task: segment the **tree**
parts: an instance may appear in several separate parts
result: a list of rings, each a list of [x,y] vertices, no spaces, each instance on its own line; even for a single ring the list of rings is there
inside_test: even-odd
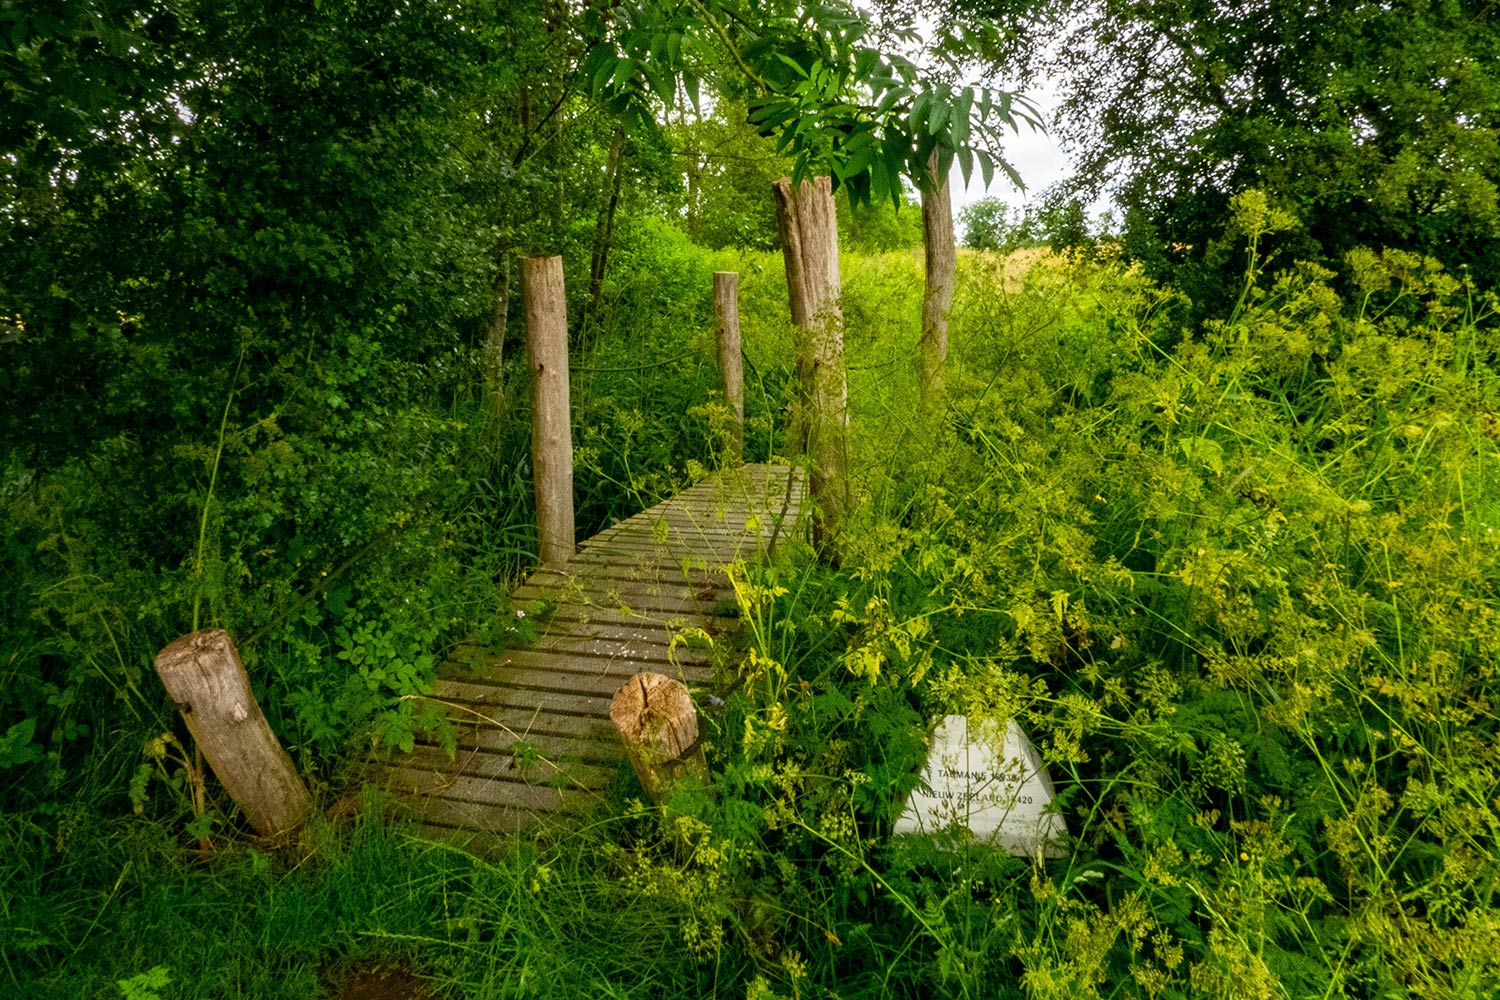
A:
[[[1011,209],[1005,202],[995,196],[988,196],[969,204],[960,210],[958,217],[959,224],[964,232],[963,245],[971,249],[987,251],[998,251],[1011,245],[1017,223],[1013,223]]]
[[[942,182],[922,192],[922,214],[924,242],[924,290],[918,364],[922,402],[928,412],[935,412],[943,390],[943,373],[948,351],[948,318],[956,287],[957,263],[950,189],[947,177],[943,177]],[[934,151],[929,171],[937,177],[938,153]]]
[[[1286,254],[1335,261],[1355,245],[1389,246],[1431,254],[1451,267],[1468,264],[1478,273],[1500,274],[1500,35],[1493,0],[1194,0],[1148,5],[1127,0],[955,0],[952,9],[963,14],[1011,18],[1016,27],[991,53],[995,63],[1024,74],[1053,73],[1066,81],[1057,129],[1077,153],[1076,191],[1087,198],[1111,190],[1137,226],[1148,225],[1162,249],[1161,264],[1194,262],[1208,289],[1219,265],[1215,239],[1224,229],[1234,195],[1257,187],[1302,219],[1300,229],[1282,236]]]
[[[588,9],[582,17],[591,52],[581,69],[595,96],[631,127],[652,130],[658,101],[671,105],[684,98],[696,104],[704,81],[745,102],[750,122],[792,159],[792,181],[824,172],[858,204],[877,197],[900,201],[907,178],[923,190],[938,182],[956,161],[967,179],[977,168],[988,185],[997,169],[1019,182],[1013,167],[1001,155],[996,139],[1000,129],[1035,120],[1031,107],[1006,91],[951,83],[892,51],[866,14],[844,0],[830,0],[808,5],[775,4],[743,10],[732,0],[711,0],[680,7],[672,0],[640,0],[606,10]],[[941,172],[936,182],[928,171],[934,150]]]

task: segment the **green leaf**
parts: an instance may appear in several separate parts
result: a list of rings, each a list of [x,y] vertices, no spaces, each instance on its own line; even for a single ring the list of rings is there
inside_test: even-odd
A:
[[[31,742],[36,728],[36,718],[26,718],[8,728],[4,736],[0,738],[0,768],[15,767],[30,763],[41,758],[43,754],[41,747]]]

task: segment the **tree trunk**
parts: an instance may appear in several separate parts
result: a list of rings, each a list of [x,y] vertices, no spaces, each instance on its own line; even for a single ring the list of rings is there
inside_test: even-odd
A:
[[[156,655],[155,668],[172,700],[176,703],[198,748],[218,779],[258,833],[269,838],[295,827],[310,809],[311,796],[287,753],[283,750],[254,698],[247,675],[231,638],[221,629],[198,631],[179,638]]]
[[[573,557],[575,538],[566,303],[561,256],[521,259],[522,288],[527,324],[527,354],[532,386],[532,454],[541,564],[562,567]]]
[[[936,150],[929,161],[929,170],[934,190],[922,192],[922,207],[925,259],[925,280],[921,339],[919,349],[919,380],[923,408],[935,413],[943,392],[943,375],[948,349],[948,323],[956,282],[956,254],[949,179],[939,174],[940,164]]]
[[[803,181],[797,190],[786,177],[772,185],[786,272],[792,322],[800,331],[797,355],[800,391],[800,413],[796,414],[797,442],[811,459],[809,489],[814,502],[813,543],[820,553],[832,557],[831,546],[848,506],[847,458],[848,438],[847,383],[844,364],[838,252],[838,231],[830,179],[826,176]]]
[[[718,361],[724,385],[725,401],[730,410],[734,423],[729,449],[732,465],[743,465],[744,439],[744,397],[738,298],[739,273],[735,272],[714,272],[714,309],[716,324]]]
[[[486,331],[485,354],[485,365],[489,394],[498,406],[503,388],[502,382],[504,346],[507,332],[511,274],[509,253],[501,252],[498,260],[500,272],[495,283],[491,317]]]
[[[687,688],[682,682],[657,673],[643,672],[632,676],[617,689],[611,701],[610,717],[621,737],[633,768],[647,794],[658,804],[684,778],[693,778],[706,788],[711,781],[699,739],[696,711]]]
[[[591,255],[589,285],[581,324],[584,337],[594,336],[600,323],[598,314],[601,307],[602,289],[612,242],[613,224],[618,203],[622,173],[620,168],[624,135],[622,130],[617,130],[610,146],[601,193],[601,200]]]

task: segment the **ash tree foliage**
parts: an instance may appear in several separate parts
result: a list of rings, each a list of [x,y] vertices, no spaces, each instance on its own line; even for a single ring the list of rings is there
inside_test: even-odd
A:
[[[1354,246],[1381,246],[1432,255],[1451,270],[1467,265],[1477,274],[1500,271],[1500,10],[1491,0],[1313,0],[1191,0],[1167,5],[1128,0],[960,0],[947,6],[952,17],[982,13],[1013,26],[988,53],[993,63],[1024,79],[1049,74],[1065,82],[1055,128],[1076,154],[1078,192],[1112,192],[1129,214],[1128,246],[1163,266],[1188,261],[1207,266],[1194,291],[1202,299],[1240,262],[1225,260],[1215,236],[1224,229],[1235,194],[1256,187],[1301,219],[1303,226],[1282,238],[1290,258],[1337,261]]]
[[[891,50],[899,43],[913,46],[918,38],[909,31],[878,33],[870,18],[849,3],[754,5],[738,1],[678,4],[669,1],[586,10],[583,23],[595,42],[582,70],[597,96],[625,121],[647,130],[654,128],[653,102],[700,101],[705,83],[745,101],[750,123],[792,159],[792,179],[826,171],[857,205],[875,197],[900,202],[905,178],[927,187],[929,157],[937,150],[943,173],[956,160],[967,179],[977,169],[987,185],[998,169],[1019,185],[1020,178],[999,150],[1000,130],[1037,123],[1030,105],[1012,94],[983,86],[955,86],[939,68],[925,68]]]

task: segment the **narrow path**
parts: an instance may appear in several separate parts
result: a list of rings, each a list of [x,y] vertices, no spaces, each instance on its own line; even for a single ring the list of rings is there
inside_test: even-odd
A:
[[[796,528],[806,492],[785,466],[751,465],[721,473],[585,541],[565,571],[537,570],[512,594],[516,607],[542,624],[534,644],[497,653],[472,647],[442,667],[432,696],[444,705],[458,741],[455,759],[431,742],[377,763],[371,779],[392,792],[396,816],[414,820],[431,836],[508,833],[544,820],[586,813],[602,802],[601,791],[618,769],[623,753],[608,716],[610,699],[621,682],[644,669],[679,678],[698,694],[714,683],[705,634],[717,645],[734,627],[733,593],[725,570],[736,558],[753,559]]]

